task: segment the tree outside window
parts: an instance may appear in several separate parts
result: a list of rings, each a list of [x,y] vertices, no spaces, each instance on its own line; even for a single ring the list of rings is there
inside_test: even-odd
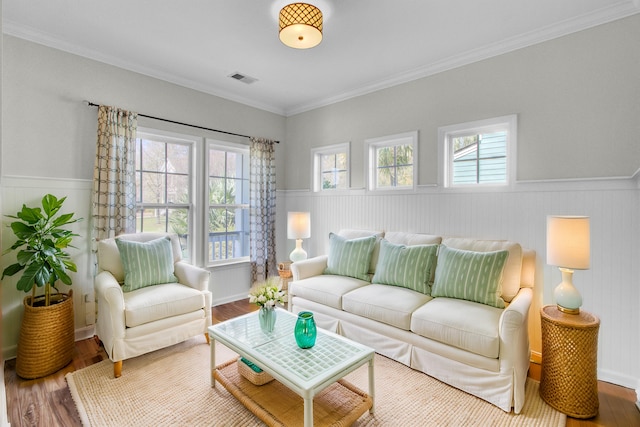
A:
[[[369,189],[373,191],[380,190],[403,190],[415,188],[417,177],[417,167],[416,160],[418,132],[409,132],[407,133],[366,140],[369,153]]]
[[[143,134],[136,141],[136,198],[137,202],[136,227],[136,232],[172,232],[180,235],[183,251],[183,257],[188,258],[190,224],[188,220],[191,207],[191,184],[192,180],[191,171],[192,143],[188,141],[178,141],[172,138]]]

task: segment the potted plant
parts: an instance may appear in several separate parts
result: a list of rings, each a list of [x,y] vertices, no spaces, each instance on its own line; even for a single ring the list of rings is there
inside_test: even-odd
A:
[[[72,238],[78,235],[63,227],[81,220],[74,217],[74,213],[59,214],[66,197],[59,199],[48,193],[41,200],[42,208],[24,206],[16,215],[6,215],[16,220],[9,225],[17,240],[4,254],[17,250],[17,262],[3,269],[2,278],[23,272],[17,283],[17,289],[32,294],[24,298],[24,313],[20,331],[16,369],[17,374],[24,378],[38,378],[57,371],[71,361],[74,347],[74,328],[72,290],[67,294],[59,292],[56,286],[59,281],[67,285],[72,285],[72,280],[67,271],[77,272],[77,268],[66,249],[71,246]],[[41,294],[37,295],[38,288],[42,290]]]

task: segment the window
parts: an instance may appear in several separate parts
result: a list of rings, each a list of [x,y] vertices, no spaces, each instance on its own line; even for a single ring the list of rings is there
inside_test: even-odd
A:
[[[249,257],[249,151],[247,147],[216,141],[208,142],[208,215],[207,219],[208,235],[206,244],[207,258],[209,262],[221,261]]]
[[[345,190],[349,188],[350,179],[349,178],[349,143],[343,143],[319,148],[312,150],[313,178],[312,177],[313,187],[315,192],[330,190]]]
[[[193,141],[179,139],[167,136],[139,133],[136,143],[136,232],[174,232],[180,236],[184,253],[183,256],[188,259],[190,246],[189,237],[191,230],[193,177],[192,172]]]
[[[369,190],[391,190],[414,189],[417,181],[417,165],[415,161],[417,157],[417,151],[418,131],[372,139],[364,140],[368,151],[369,165]]]
[[[245,145],[206,139],[202,137],[175,134],[151,129],[139,129],[136,144],[136,232],[172,232],[179,235],[184,257],[197,265],[209,265],[249,260],[249,148]]]
[[[512,176],[515,176],[515,157],[517,116],[513,115],[444,127],[439,128],[439,146],[442,153],[443,173],[442,180],[445,187],[505,185],[509,184]]]

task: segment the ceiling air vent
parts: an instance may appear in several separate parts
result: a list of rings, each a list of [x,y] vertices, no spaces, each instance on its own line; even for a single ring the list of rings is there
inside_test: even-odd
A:
[[[231,74],[227,77],[229,77],[242,82],[246,84],[250,84],[256,82],[257,80],[258,79],[236,72]]]

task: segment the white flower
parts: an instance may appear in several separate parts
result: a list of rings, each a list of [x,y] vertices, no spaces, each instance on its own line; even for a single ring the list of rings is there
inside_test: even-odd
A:
[[[254,287],[249,294],[249,302],[254,303],[260,306],[273,307],[277,304],[283,304],[287,302],[287,296],[281,287],[279,277],[270,277],[267,281]]]

